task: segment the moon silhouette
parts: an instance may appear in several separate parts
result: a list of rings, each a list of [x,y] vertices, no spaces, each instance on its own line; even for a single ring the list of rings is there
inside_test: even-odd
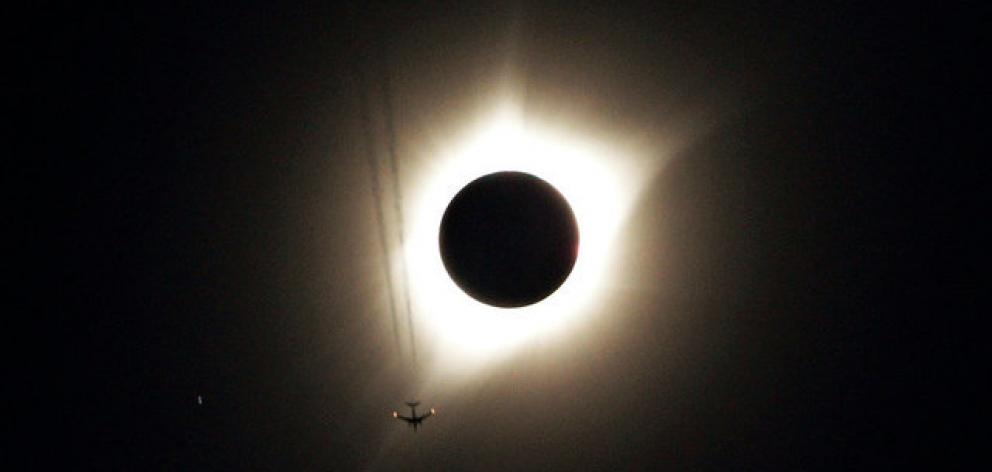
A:
[[[537,303],[554,293],[569,276],[577,258],[579,238],[578,226],[572,210],[566,199],[549,183],[529,173],[508,171],[489,174],[472,181],[457,193],[448,205],[441,222],[439,240],[442,261],[449,276],[466,294],[483,303],[500,308],[517,308]]]

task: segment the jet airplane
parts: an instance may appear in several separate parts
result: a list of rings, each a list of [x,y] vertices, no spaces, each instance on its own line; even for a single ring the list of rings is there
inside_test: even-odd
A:
[[[396,411],[392,411],[392,416],[397,419],[403,420],[412,426],[415,432],[420,424],[427,418],[436,415],[436,412],[434,408],[430,408],[428,412],[418,416],[416,412],[416,408],[420,403],[418,400],[413,402],[405,402],[407,406],[411,408],[411,414],[409,417],[401,415]]]

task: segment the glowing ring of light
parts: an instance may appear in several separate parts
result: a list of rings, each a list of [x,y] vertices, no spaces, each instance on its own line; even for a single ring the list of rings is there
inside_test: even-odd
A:
[[[609,276],[611,254],[619,228],[643,180],[635,168],[621,166],[622,159],[601,147],[530,124],[525,125],[516,115],[504,113],[479,129],[461,144],[431,159],[430,168],[414,188],[411,226],[406,251],[419,337],[433,344],[443,362],[463,366],[509,352],[524,342],[562,329],[588,316],[604,293],[603,283]],[[507,170],[527,172],[547,181],[562,193],[572,207],[578,222],[581,242],[576,262],[571,274],[557,291],[539,303],[515,309],[495,308],[472,299],[451,280],[441,261],[438,245],[439,225],[444,211],[453,196],[467,184],[482,175]]]

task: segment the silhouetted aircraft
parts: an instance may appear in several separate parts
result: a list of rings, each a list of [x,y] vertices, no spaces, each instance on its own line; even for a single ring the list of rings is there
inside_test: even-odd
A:
[[[409,417],[404,416],[395,411],[392,412],[393,417],[404,421],[411,425],[416,432],[418,426],[427,418],[436,414],[435,409],[431,408],[428,412],[418,416],[416,412],[416,408],[419,404],[418,400],[413,402],[405,402],[411,409],[411,416]]]

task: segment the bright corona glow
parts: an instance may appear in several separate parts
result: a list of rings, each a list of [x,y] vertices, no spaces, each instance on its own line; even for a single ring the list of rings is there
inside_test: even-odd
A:
[[[465,368],[508,353],[526,341],[556,333],[581,321],[596,310],[597,301],[602,299],[611,271],[611,256],[623,221],[644,180],[644,174],[626,159],[594,144],[526,122],[517,113],[502,113],[472,133],[461,143],[430,158],[429,168],[412,190],[413,208],[406,254],[410,277],[409,281],[418,322],[418,337],[432,343],[441,366]],[[557,291],[536,304],[514,309],[497,308],[482,303],[465,294],[448,275],[441,260],[438,241],[440,222],[447,206],[456,193],[476,178],[498,171],[519,171],[529,173],[547,181],[565,197],[574,212],[579,228],[579,251],[573,271]]]

